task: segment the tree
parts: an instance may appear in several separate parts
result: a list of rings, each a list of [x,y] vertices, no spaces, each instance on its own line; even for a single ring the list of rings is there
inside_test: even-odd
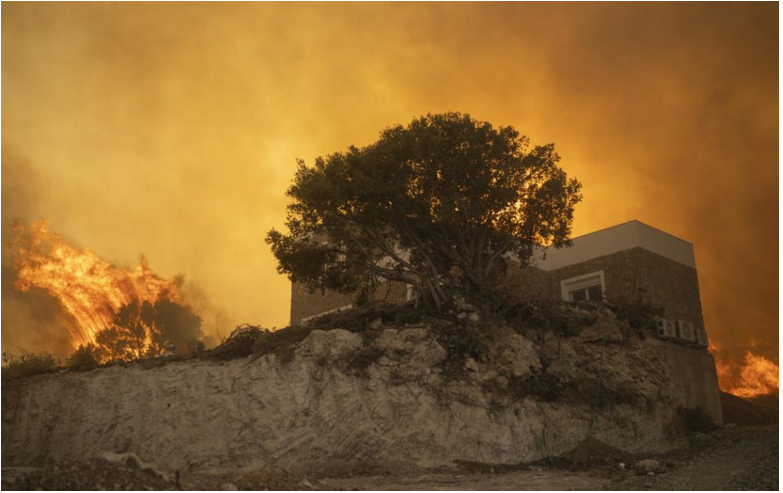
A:
[[[96,334],[96,344],[103,357],[108,360],[131,360],[138,359],[145,355],[148,345],[147,338],[149,329],[140,316],[138,304],[132,303],[121,307],[114,317],[111,325]]]
[[[153,304],[146,302],[140,304],[136,302],[122,306],[115,315],[110,326],[96,333],[96,350],[103,360],[132,360],[147,356],[157,356],[165,353],[167,344],[175,344],[179,350],[184,351],[195,341],[200,340],[203,335],[201,328],[201,318],[184,305],[161,298]]]
[[[150,354],[159,355],[164,353],[168,344],[174,344],[179,352],[185,352],[192,343],[199,340],[204,336],[201,327],[202,319],[188,307],[164,298],[153,304],[146,302],[141,306],[140,315],[145,324],[151,328],[150,335]]]
[[[418,118],[407,125],[387,128],[376,143],[317,158],[312,168],[299,161],[296,174],[287,194],[294,200],[287,208],[287,235],[272,229],[266,239],[279,263],[277,270],[311,289],[363,294],[371,292],[378,279],[410,283],[432,307],[443,310],[453,306],[455,293],[482,305],[492,298],[492,287],[509,256],[528,263],[535,245],[567,245],[575,206],[581,198],[579,181],[567,178],[552,144],[530,147],[528,139],[511,127],[494,128],[490,123],[477,121],[465,114],[449,113]]]

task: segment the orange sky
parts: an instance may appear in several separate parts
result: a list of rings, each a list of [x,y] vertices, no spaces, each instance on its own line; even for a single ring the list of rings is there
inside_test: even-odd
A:
[[[2,3],[2,176],[3,240],[10,220],[48,218],[53,231],[119,265],[134,265],[143,252],[156,272],[167,277],[183,273],[223,314],[223,324],[251,323],[279,327],[288,322],[290,283],[278,274],[263,235],[284,222],[286,191],[298,157],[310,162],[315,156],[374,141],[382,128],[431,112],[460,111],[498,125],[512,125],[536,143],[554,142],[567,172],[582,181],[585,198],[576,212],[576,235],[636,218],[695,244],[707,329],[714,340],[741,355],[747,348],[778,361],[778,4],[306,4]],[[3,282],[3,349],[29,341],[30,331],[15,317]]]

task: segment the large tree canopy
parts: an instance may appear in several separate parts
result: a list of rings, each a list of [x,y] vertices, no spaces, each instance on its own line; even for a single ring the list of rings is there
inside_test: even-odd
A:
[[[426,302],[441,310],[452,305],[455,293],[480,302],[488,300],[494,282],[503,270],[506,259],[513,255],[524,264],[530,259],[535,245],[566,245],[569,239],[574,206],[581,199],[579,182],[566,177],[552,144],[530,147],[528,139],[511,127],[496,128],[459,112],[422,117],[405,126],[394,126],[383,131],[377,143],[317,158],[311,168],[300,161],[288,194],[293,200],[287,215],[288,235],[272,230],[266,238],[279,262],[278,270],[311,289],[331,290],[343,293],[368,293],[379,279],[411,283]]]

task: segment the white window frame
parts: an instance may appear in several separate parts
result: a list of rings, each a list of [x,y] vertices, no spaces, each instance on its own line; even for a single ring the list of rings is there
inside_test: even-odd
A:
[[[606,292],[604,270],[598,271],[579,276],[574,277],[560,281],[561,297],[562,301],[572,301],[570,298],[570,293],[576,290],[583,289],[594,286],[599,282],[604,300]]]

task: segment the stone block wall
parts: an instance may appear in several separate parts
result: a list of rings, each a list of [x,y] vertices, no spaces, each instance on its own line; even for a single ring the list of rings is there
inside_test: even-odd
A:
[[[512,300],[521,300],[533,297],[561,299],[560,281],[599,271],[604,271],[605,295],[609,300],[648,301],[664,308],[664,317],[674,320],[686,320],[703,329],[704,325],[701,306],[697,271],[693,268],[642,248],[638,247],[599,257],[551,271],[546,271],[530,266],[521,267],[518,263],[511,262],[503,286]],[[298,323],[301,319],[353,303],[352,297],[329,292],[322,294],[318,292],[310,293],[302,286],[295,284],[292,289],[291,324]],[[402,303],[406,301],[407,284],[394,282],[380,284],[373,299],[392,303]]]
[[[550,272],[552,296],[560,298],[560,281],[602,270],[604,271],[605,295],[610,300],[618,300],[648,301],[664,308],[664,317],[675,320],[684,320],[689,321],[699,328],[704,328],[700,298],[697,271],[692,268],[642,248],[633,248],[564,267]]]
[[[346,295],[328,291],[322,293],[318,291],[310,293],[305,286],[297,283],[292,283],[292,296],[291,301],[290,324],[295,325],[300,323],[302,319],[316,315],[354,303],[355,299],[354,295]],[[405,302],[407,297],[407,284],[399,282],[380,282],[373,296],[373,301],[386,302],[396,304]]]
[[[292,288],[290,325],[298,325],[302,319],[308,317],[347,305],[353,303],[353,297],[330,291],[322,293],[320,291],[310,292],[304,285],[293,282]]]

